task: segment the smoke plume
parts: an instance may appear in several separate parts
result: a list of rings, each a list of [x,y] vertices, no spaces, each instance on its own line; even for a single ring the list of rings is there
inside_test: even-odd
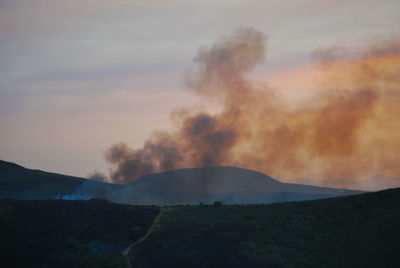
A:
[[[280,97],[278,92],[262,84],[251,81],[246,75],[265,58],[266,36],[253,28],[237,28],[230,35],[219,38],[211,47],[201,49],[195,59],[196,69],[188,72],[185,77],[188,90],[206,100],[218,102],[223,109],[214,115],[204,111],[197,113],[188,109],[172,112],[178,127],[172,132],[155,131],[142,147],[134,150],[124,143],[115,144],[105,153],[106,161],[111,164],[110,180],[116,183],[125,183],[146,174],[182,168],[224,165],[230,165],[257,170],[277,178],[311,177],[340,182],[348,180],[357,180],[379,174],[393,177],[400,175],[399,154],[400,148],[400,42],[388,41],[372,47],[363,53],[352,57],[343,57],[340,49],[335,48],[316,51],[313,56],[324,76],[317,93],[301,104],[293,107]]]

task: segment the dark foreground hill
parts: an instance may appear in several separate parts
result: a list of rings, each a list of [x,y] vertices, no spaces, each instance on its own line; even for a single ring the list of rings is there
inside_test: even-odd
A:
[[[122,249],[143,236],[159,212],[159,208],[153,207],[138,207],[108,203],[102,200],[88,201],[41,200],[0,200],[0,267],[117,267],[126,267],[122,254]]]
[[[108,196],[111,200],[125,203],[166,205],[187,204],[212,203],[217,200],[221,201],[227,204],[244,203],[253,204],[317,199],[322,198],[361,193],[361,192],[347,190],[296,184],[284,183],[278,181],[264,174],[255,171],[233,167],[204,167],[202,168],[193,168],[183,169],[148,175],[142,177],[120,188],[115,195]]]
[[[374,193],[319,200],[265,205],[224,205],[220,204],[197,206],[151,207],[141,207],[108,203],[102,200],[90,201],[46,200],[0,200],[0,267],[126,267],[121,252],[123,248],[144,236],[156,219],[154,227],[146,238],[134,246],[130,252],[130,260],[134,267],[390,267],[400,267],[400,256],[397,251],[400,238],[400,188]]]
[[[400,256],[398,252],[400,240],[400,188],[375,193],[320,200],[264,205],[204,206],[164,208],[157,226],[147,239],[131,249],[131,261],[134,267],[330,267],[400,267]]]

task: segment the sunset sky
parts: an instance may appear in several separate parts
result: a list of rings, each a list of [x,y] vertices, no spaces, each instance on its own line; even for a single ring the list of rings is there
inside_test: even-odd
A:
[[[220,110],[218,103],[197,96],[185,89],[184,74],[195,66],[194,59],[200,49],[211,45],[221,36],[229,34],[235,27],[242,26],[253,27],[267,36],[264,61],[248,74],[249,79],[276,89],[293,106],[312,95],[318,88],[321,70],[315,62],[315,55],[324,50],[340,48],[344,52],[344,57],[366,51],[380,40],[389,40],[400,37],[400,1],[396,0],[306,0],[292,1],[210,0],[198,1],[176,0],[157,1],[149,0],[78,0],[63,1],[55,0],[0,0],[0,159],[14,162],[28,167],[84,177],[95,170],[108,174],[108,166],[104,158],[105,151],[113,144],[124,142],[133,148],[140,148],[154,129],[172,130],[174,122],[170,120],[170,112],[178,107],[207,107],[208,112]]]

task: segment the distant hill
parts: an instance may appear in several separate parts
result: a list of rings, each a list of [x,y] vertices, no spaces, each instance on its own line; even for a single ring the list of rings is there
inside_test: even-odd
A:
[[[358,191],[311,186],[298,184],[282,183],[264,174],[255,171],[233,167],[208,167],[183,169],[144,176],[130,183],[123,185],[109,184],[101,182],[37,170],[28,169],[10,162],[0,161],[0,198],[27,199],[89,199],[95,197],[106,198],[113,202],[120,203],[149,205],[153,204],[158,205],[192,204],[211,203],[218,200],[227,204],[244,203],[250,204],[295,201],[316,199],[362,193]]]
[[[148,175],[142,177],[130,183],[125,185],[108,197],[114,201],[135,204],[151,204],[164,205],[185,204],[212,203],[217,200],[230,204],[239,203],[266,203],[314,199],[361,193],[362,192],[356,191],[286,183],[282,183],[264,174],[255,171],[233,167],[204,167],[202,168],[193,168],[183,169]]]
[[[134,267],[294,267],[400,267],[400,256],[398,252],[400,237],[400,189],[320,200],[265,205],[201,206],[187,206],[163,208],[161,217],[153,232],[141,243],[131,249],[131,261]]]
[[[360,183],[361,187],[358,188],[362,190],[375,191],[385,189],[395,188],[400,187],[400,177],[389,177],[382,175],[377,175],[372,177],[371,177],[364,180]]]
[[[356,181],[350,180],[322,180],[310,178],[297,178],[287,180],[289,181],[295,181],[302,184],[316,185],[318,186],[323,185],[327,187],[338,187],[338,185],[347,189],[355,189],[363,191],[378,191],[387,189],[396,188],[400,187],[400,177],[388,177],[384,175],[377,175],[370,177],[363,180]]]

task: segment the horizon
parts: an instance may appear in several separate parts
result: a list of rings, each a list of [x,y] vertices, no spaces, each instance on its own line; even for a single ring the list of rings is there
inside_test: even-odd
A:
[[[298,178],[294,181],[289,179],[287,180],[279,180],[270,176],[269,175],[255,170],[233,166],[206,166],[202,167],[184,168],[173,170],[168,170],[160,172],[154,173],[145,174],[139,177],[134,179],[135,180],[145,177],[160,174],[172,173],[177,171],[202,169],[215,168],[231,168],[258,173],[280,183],[295,184],[313,186],[330,188],[335,189],[339,189],[356,191],[369,192],[379,191],[397,188],[400,186],[398,182],[400,178],[393,178],[387,177],[383,175],[377,175],[360,181],[347,183],[342,187],[338,187],[335,185],[329,185],[329,183],[321,183],[317,180],[309,178]],[[115,182],[109,182],[101,180],[98,180],[95,178],[76,176],[69,174],[54,172],[56,174],[94,181],[98,181],[106,183],[121,185]],[[16,165],[25,169],[34,170],[53,173],[45,169],[37,169],[34,167],[24,166],[14,162],[7,161],[3,159],[0,159],[0,162],[4,162],[12,165]],[[377,179],[380,180],[385,180],[381,183],[378,183]],[[122,184],[126,184],[130,182],[126,182]]]
[[[257,171],[283,182],[300,183],[308,180],[312,185],[341,187],[377,176],[400,178],[396,154],[400,148],[399,123],[399,80],[400,38],[398,12],[400,3],[393,1],[321,1],[317,3],[307,0],[291,3],[232,1],[194,3],[172,0],[162,4],[153,1],[115,2],[85,0],[65,3],[60,1],[30,3],[22,1],[3,1],[0,5],[0,48],[2,59],[0,66],[0,125],[7,126],[0,129],[0,158],[26,167],[81,177],[100,176],[103,180],[117,183],[129,181],[149,172],[157,173],[170,169],[200,167],[210,164],[239,167]],[[324,118],[329,118],[332,124],[327,124]],[[205,134],[199,126],[206,127]]]

